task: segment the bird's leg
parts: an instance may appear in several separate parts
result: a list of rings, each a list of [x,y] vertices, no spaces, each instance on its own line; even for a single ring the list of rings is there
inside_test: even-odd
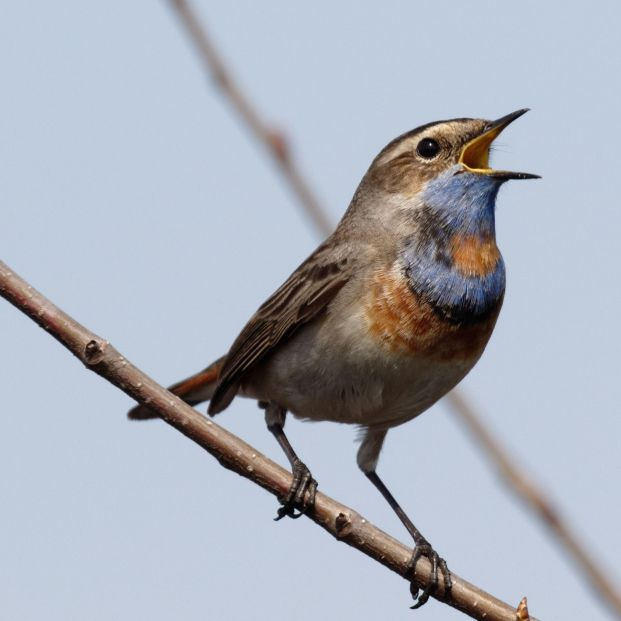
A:
[[[414,540],[415,548],[409,563],[409,568],[412,578],[410,590],[416,602],[411,608],[415,609],[420,607],[428,601],[430,595],[437,589],[439,582],[439,571],[443,573],[445,591],[450,591],[452,584],[450,572],[444,559],[440,557],[427,540],[414,525],[375,471],[365,472],[368,478],[380,492],[400,519]],[[428,558],[432,566],[431,579],[420,594],[418,586],[413,580],[417,562],[423,556]]]
[[[317,485],[306,465],[301,461],[292,447],[284,432],[284,426],[286,413],[285,409],[273,403],[259,402],[259,407],[265,409],[265,418],[268,429],[275,437],[290,462],[293,476],[291,487],[285,496],[279,499],[282,505],[278,510],[275,520],[279,520],[286,516],[293,518],[298,518],[304,513],[314,507]],[[295,508],[299,509],[296,514]]]
[[[439,571],[443,572],[445,591],[450,591],[452,585],[451,576],[445,561],[437,554],[430,544],[417,529],[376,473],[378,459],[387,431],[386,429],[367,428],[357,456],[357,461],[360,468],[387,501],[404,525],[414,540],[415,548],[409,563],[409,573],[411,577],[411,583],[410,590],[416,603],[411,608],[418,608],[426,603],[439,584]],[[423,556],[428,557],[432,567],[431,580],[419,596],[419,589],[414,580],[417,561]]]

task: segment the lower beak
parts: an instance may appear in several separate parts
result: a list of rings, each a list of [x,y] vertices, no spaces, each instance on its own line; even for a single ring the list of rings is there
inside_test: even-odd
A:
[[[528,109],[520,109],[486,125],[481,133],[463,147],[459,162],[462,164],[467,171],[485,175],[499,179],[505,180],[514,179],[536,179],[540,176],[528,173],[494,170],[489,167],[489,152],[491,144],[496,138],[508,125],[528,111]]]

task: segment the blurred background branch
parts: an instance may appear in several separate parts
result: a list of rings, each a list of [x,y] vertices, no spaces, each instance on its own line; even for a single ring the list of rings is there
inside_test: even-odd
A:
[[[456,389],[445,398],[452,412],[467,430],[490,463],[499,473],[508,487],[531,510],[531,514],[544,524],[567,553],[586,580],[603,599],[616,617],[621,618],[621,596],[587,546],[569,526],[567,521],[545,492],[516,466],[516,461],[493,435],[464,395]],[[263,121],[255,107],[236,82],[231,71],[223,61],[205,27],[200,22],[191,5],[185,0],[169,0],[196,47],[207,74],[213,78],[230,105],[236,110],[244,124],[271,156],[302,207],[307,213],[322,237],[332,233],[333,226],[306,179],[295,163],[286,135],[271,128]]]

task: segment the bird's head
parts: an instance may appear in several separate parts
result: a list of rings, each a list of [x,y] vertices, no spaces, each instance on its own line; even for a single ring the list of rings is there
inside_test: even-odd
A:
[[[392,228],[395,217],[409,219],[423,208],[437,215],[445,225],[461,228],[475,226],[481,218],[492,221],[496,196],[500,185],[511,179],[535,179],[538,175],[494,169],[489,166],[490,147],[498,135],[512,122],[528,110],[522,108],[495,121],[463,118],[436,122],[421,126],[394,139],[374,159],[361,185],[359,198],[372,198],[376,200],[365,200],[357,209],[382,206],[370,216],[382,220]]]
[[[528,111],[527,109],[522,109],[494,121],[464,118],[429,123],[408,132],[391,141],[378,155],[373,162],[367,174],[372,182],[388,192],[394,193],[398,192],[408,196],[419,193],[431,181],[448,173],[452,175],[467,174],[479,176],[482,180],[493,179],[499,184],[510,179],[531,179],[539,176],[526,173],[495,170],[489,167],[489,154],[491,145],[496,138],[508,125]]]

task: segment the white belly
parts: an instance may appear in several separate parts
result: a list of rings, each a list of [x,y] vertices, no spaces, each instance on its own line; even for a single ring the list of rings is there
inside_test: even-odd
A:
[[[329,326],[327,322],[318,322],[299,331],[269,359],[263,362],[244,385],[243,392],[257,399],[276,402],[298,418],[320,421],[326,420],[379,428],[389,428],[406,422],[424,411],[449,391],[467,374],[478,358],[458,361],[439,360],[409,353],[396,353],[382,347],[370,336],[361,339],[359,335],[367,333],[358,322],[364,322],[364,317],[354,316],[347,320],[350,325]]]

